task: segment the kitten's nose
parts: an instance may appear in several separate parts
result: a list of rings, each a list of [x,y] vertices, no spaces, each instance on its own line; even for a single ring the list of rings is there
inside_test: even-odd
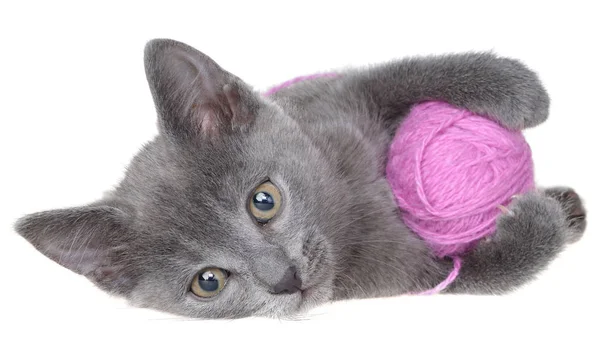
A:
[[[302,283],[298,275],[296,267],[290,266],[286,271],[283,277],[277,284],[272,287],[271,293],[276,294],[292,294],[298,292],[301,288]]]

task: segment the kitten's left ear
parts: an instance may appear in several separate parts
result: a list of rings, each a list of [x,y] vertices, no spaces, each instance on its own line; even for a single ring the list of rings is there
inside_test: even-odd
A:
[[[210,58],[197,50],[185,44],[171,40],[157,39],[147,43],[145,50],[145,67],[147,77],[157,110],[161,131],[179,140],[213,139],[231,131],[250,124],[259,105],[258,95],[241,80],[223,69]]]
[[[127,269],[126,256],[131,253],[129,244],[131,237],[126,224],[127,218],[124,212],[114,207],[102,205],[98,206],[88,206],[35,213],[22,218],[15,224],[15,230],[43,254],[63,266],[77,273],[85,276],[104,290],[123,295],[129,291],[133,285],[131,270]]]

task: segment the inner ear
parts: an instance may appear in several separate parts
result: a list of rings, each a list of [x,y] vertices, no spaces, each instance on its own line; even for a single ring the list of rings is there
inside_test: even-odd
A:
[[[148,43],[145,50],[145,62],[147,78],[155,101],[162,131],[176,138],[192,139],[201,138],[214,138],[251,123],[255,112],[258,108],[259,99],[249,86],[235,76],[224,70],[215,62],[207,56],[185,44],[170,40],[153,40]]]
[[[125,224],[127,218],[123,212],[116,208],[107,206],[88,206],[68,209],[62,209],[31,214],[19,220],[15,226],[16,231],[42,253],[59,264],[77,273],[87,277],[102,288],[111,292],[122,293],[130,289],[131,282],[126,265],[126,257],[129,253],[129,244],[131,236]]]

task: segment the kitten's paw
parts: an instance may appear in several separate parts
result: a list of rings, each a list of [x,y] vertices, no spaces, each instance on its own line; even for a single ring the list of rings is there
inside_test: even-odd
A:
[[[553,188],[549,188],[544,190],[545,195],[557,200],[561,206],[566,218],[567,226],[568,242],[571,243],[578,241],[582,237],[587,225],[586,216],[586,212],[581,199],[577,193],[573,189],[564,187],[555,187]]]
[[[493,240],[500,241],[505,245],[513,246],[516,251],[522,250],[534,252],[535,255],[543,253],[548,256],[555,254],[562,248],[567,241],[568,233],[568,226],[565,215],[560,203],[555,199],[549,198],[544,194],[536,191],[514,198],[509,206],[497,220],[497,230]]]
[[[539,125],[548,118],[550,100],[548,95],[537,75],[518,60],[506,58],[494,58],[488,65],[486,77],[489,83],[479,98],[480,101],[475,103],[474,111],[484,114],[510,129],[518,130]]]

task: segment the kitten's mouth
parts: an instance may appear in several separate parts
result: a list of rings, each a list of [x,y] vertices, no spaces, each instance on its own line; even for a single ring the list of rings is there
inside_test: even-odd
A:
[[[304,289],[300,289],[301,293],[302,299],[305,299],[311,296],[314,292],[314,287],[308,287]]]

